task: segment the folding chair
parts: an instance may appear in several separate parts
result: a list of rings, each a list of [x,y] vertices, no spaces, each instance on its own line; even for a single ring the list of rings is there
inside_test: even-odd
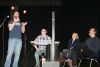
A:
[[[80,67],[80,65],[83,59],[84,60],[90,60],[89,67],[93,66],[92,65],[92,62],[95,61],[98,65],[98,57],[99,56],[95,55],[96,54],[91,51],[87,51],[89,52],[85,51],[85,53],[83,50],[81,53],[81,57],[79,57],[79,62],[78,67]]]
[[[63,49],[63,54],[64,58],[69,56],[69,52],[70,53],[69,49]],[[65,67],[66,61],[65,59],[64,62],[63,67]]]
[[[80,65],[83,59],[84,60],[90,60],[89,67],[93,66],[92,65],[93,60],[94,61],[98,64],[98,57],[99,56],[95,55],[95,53],[88,48],[86,44],[82,43],[81,44],[78,51],[79,53],[79,55],[82,55],[78,58],[79,60],[78,67],[80,67]]]
[[[98,64],[98,58],[80,58],[79,61],[80,59],[78,66],[79,67],[80,67],[80,65],[83,59],[84,60],[85,59],[86,60],[90,60],[90,62],[89,67],[93,66],[92,65],[93,60],[94,61]]]

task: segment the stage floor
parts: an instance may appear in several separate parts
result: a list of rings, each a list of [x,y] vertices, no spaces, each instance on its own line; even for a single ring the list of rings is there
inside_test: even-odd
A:
[[[25,62],[25,56],[24,55],[20,57],[19,63],[19,67],[34,67],[35,65],[35,60],[34,55],[33,55],[29,57],[27,55],[26,60]],[[87,60],[83,60],[80,66],[81,67],[89,67],[89,62],[91,61]],[[3,60],[3,56],[0,56],[0,67],[4,67],[3,64],[4,66]],[[59,62],[59,67],[63,67],[64,61],[56,61],[54,62]],[[98,66],[97,65],[94,61],[93,61],[92,67],[100,67],[100,60]],[[64,67],[68,67],[67,62]],[[52,67],[52,65],[50,66]],[[4,61],[5,61],[5,60],[4,59]],[[78,61],[79,61],[79,60],[78,59]],[[48,63],[48,65],[49,65],[49,64]]]

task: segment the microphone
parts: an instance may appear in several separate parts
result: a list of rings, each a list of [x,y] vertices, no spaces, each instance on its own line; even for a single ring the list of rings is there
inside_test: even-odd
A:
[[[14,16],[15,19],[18,19],[20,17],[18,16]]]
[[[2,23],[0,24],[0,28],[4,25],[5,21],[9,18],[9,14],[8,16],[5,16]]]
[[[14,17],[16,19],[19,17]]]

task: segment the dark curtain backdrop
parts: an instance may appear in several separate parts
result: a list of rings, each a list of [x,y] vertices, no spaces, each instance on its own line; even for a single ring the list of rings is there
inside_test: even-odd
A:
[[[41,28],[46,27],[48,31],[48,35],[52,36],[51,35],[52,26],[51,24],[52,20],[51,19],[51,12],[54,11],[55,11],[56,19],[55,17],[56,23],[56,40],[61,42],[58,49],[60,51],[62,51],[62,49],[67,48],[67,43],[68,41],[71,37],[72,32],[78,32],[80,39],[81,42],[84,42],[88,36],[88,29],[91,27],[96,27],[98,31],[98,35],[100,38],[99,32],[100,34],[100,27],[99,29],[100,21],[100,3],[99,1],[91,0],[63,0],[61,5],[59,6],[54,6],[47,5],[43,6],[37,5],[33,6],[35,5],[28,6],[30,5],[23,6],[23,5],[18,6],[20,14],[20,17],[22,21],[27,21],[28,23],[27,27],[26,27],[25,37],[24,34],[23,35],[23,47],[22,49],[20,61],[22,63],[19,63],[21,67],[25,65],[25,50],[24,52],[25,47],[25,43],[26,40],[26,50],[27,57],[29,61],[26,63],[31,64],[27,67],[32,67],[30,66],[35,64],[34,63],[34,48],[30,43],[30,41],[35,39],[36,36],[40,34],[40,32]],[[4,37],[3,36],[3,27],[1,28],[0,29],[0,65],[3,65],[3,53],[4,55],[4,62],[6,56],[8,44],[8,25],[7,27],[8,21],[11,19],[7,19],[7,20],[4,25]],[[3,6],[1,4],[0,9],[0,25],[3,21],[3,18],[8,15],[10,15],[10,7],[12,7],[7,5]],[[23,12],[24,8],[25,9],[27,10],[27,14],[24,15]],[[4,39],[4,46],[3,43],[3,37]],[[27,40],[24,39],[26,38]]]

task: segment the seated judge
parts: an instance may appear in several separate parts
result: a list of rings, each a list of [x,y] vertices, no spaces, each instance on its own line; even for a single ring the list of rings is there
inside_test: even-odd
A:
[[[100,47],[100,39],[96,36],[97,32],[96,28],[90,28],[89,32],[89,36],[90,36],[85,42],[86,45],[90,51],[91,52],[88,52],[90,57],[97,57],[99,55]]]
[[[77,55],[76,50],[78,46],[80,43],[78,33],[74,32],[73,34],[72,32],[72,37],[69,41],[68,44],[68,48],[69,50],[68,54],[67,54],[65,59],[67,59],[64,61],[68,62],[69,67],[77,67]]]
[[[36,49],[35,55],[36,63],[35,67],[40,67],[39,58],[40,55],[44,53],[45,56],[46,54],[46,45],[50,45],[51,44],[51,40],[50,36],[47,35],[47,30],[43,28],[41,31],[41,35],[37,36],[35,40],[34,41],[35,46],[34,44],[34,46]],[[44,57],[43,60],[45,60]]]

